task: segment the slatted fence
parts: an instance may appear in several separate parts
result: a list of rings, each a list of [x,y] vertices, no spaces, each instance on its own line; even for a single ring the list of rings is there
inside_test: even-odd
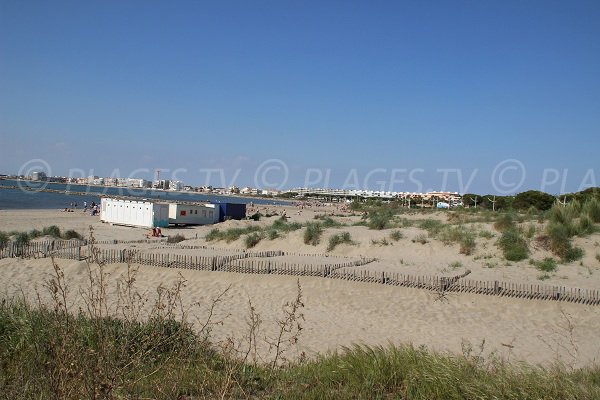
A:
[[[252,258],[273,258],[286,254],[280,251],[246,252],[223,256],[211,256],[149,253],[134,249],[123,250],[94,248],[87,246],[81,241],[57,241],[33,242],[27,245],[9,244],[0,250],[0,258],[15,257],[55,257],[65,259],[82,260],[86,259],[107,264],[127,262],[137,264],[156,267],[255,274],[272,274],[294,276],[317,276],[326,278],[430,290],[442,293],[469,293],[528,299],[564,301],[592,305],[600,305],[600,290],[536,284],[516,283],[496,281],[483,281],[464,279],[468,273],[452,277],[427,276],[360,270],[351,267],[362,265],[370,259],[364,259],[342,263],[310,265],[272,260],[260,260]]]

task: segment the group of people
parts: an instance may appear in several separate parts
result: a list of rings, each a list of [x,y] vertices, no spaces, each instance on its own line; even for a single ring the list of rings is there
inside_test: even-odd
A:
[[[150,232],[146,235],[148,238],[153,237],[163,237],[162,233],[160,228],[155,228],[157,227],[153,228],[152,228]]]
[[[92,216],[100,215],[99,214],[99,205],[92,201],[89,207],[91,217]],[[83,206],[84,204],[83,212],[85,213],[88,209],[88,205],[86,201],[84,201]]]
[[[88,211],[89,210],[91,216],[94,216],[99,215],[99,205],[92,201],[90,205],[88,206],[87,202],[85,200],[83,203],[83,211],[84,213]],[[74,212],[76,208],[77,210],[78,204],[79,203],[75,202],[70,202],[69,207],[65,207],[63,211],[64,212]]]

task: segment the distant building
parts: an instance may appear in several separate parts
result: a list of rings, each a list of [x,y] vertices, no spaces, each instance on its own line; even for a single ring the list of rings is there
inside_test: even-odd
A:
[[[47,178],[47,176],[45,172],[41,171],[36,171],[32,173],[31,178],[32,181],[45,181]]]
[[[183,182],[179,181],[175,181],[173,180],[169,182],[169,190],[176,191],[182,191],[184,186]]]

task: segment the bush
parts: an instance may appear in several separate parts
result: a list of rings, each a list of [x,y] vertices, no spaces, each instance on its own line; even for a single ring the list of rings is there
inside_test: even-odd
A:
[[[538,270],[545,272],[551,272],[555,271],[557,267],[557,263],[556,262],[553,258],[547,257],[540,261],[531,260],[530,263],[535,266]]]
[[[220,240],[221,236],[221,232],[217,228],[213,228],[205,237],[205,240],[208,241],[215,241]]]
[[[427,236],[423,234],[419,234],[414,238],[412,240],[413,243],[419,243],[423,245],[427,243],[428,243],[428,241]]]
[[[487,239],[492,239],[495,235],[493,233],[486,230],[484,230],[479,232],[479,236],[484,238]]]
[[[521,210],[527,210],[532,207],[534,207],[538,210],[542,211],[550,209],[556,200],[554,196],[540,191],[531,190],[517,194],[513,202],[513,208]]]
[[[60,238],[61,236],[60,228],[55,225],[51,225],[53,226],[45,227],[44,227],[42,231],[43,235],[50,236],[57,238]]]
[[[4,232],[0,232],[0,249],[3,249],[8,243],[10,239],[8,235]]]
[[[292,223],[289,223],[286,218],[282,216],[282,217],[274,221],[271,226],[270,229],[278,231],[287,232],[294,231],[302,228],[301,224],[296,222]]]
[[[21,246],[26,245],[30,242],[30,238],[27,232],[20,232],[15,235],[15,242],[19,245]]]
[[[259,235],[261,234],[255,232],[245,237],[245,242],[246,248],[251,248],[256,246],[262,239],[262,235]]]
[[[509,261],[520,261],[527,258],[529,253],[527,245],[525,241],[521,236],[518,230],[513,228],[508,230],[504,231],[498,242],[498,244],[502,250],[504,255],[505,259]]]
[[[476,247],[476,242],[473,234],[466,232],[461,238],[459,242],[460,244],[460,252],[461,254],[470,255],[472,254]]]
[[[600,223],[600,201],[596,198],[592,198],[587,201],[584,205],[582,209],[582,213],[589,217],[594,223]]]
[[[77,239],[81,240],[83,239],[82,235],[77,232],[73,230],[68,230],[64,232],[63,237],[64,239],[68,240],[73,239]]]
[[[332,236],[330,237],[327,249],[327,251],[331,251],[338,245],[344,243],[348,244],[352,244],[353,243],[349,232],[344,232]]]
[[[595,229],[594,224],[591,218],[587,215],[582,215],[579,220],[577,226],[577,231],[580,236],[588,235],[594,232]]]
[[[515,226],[513,214],[507,213],[503,213],[497,220],[494,224],[493,226],[497,231],[502,232],[509,229],[515,228]]]
[[[569,246],[569,247],[566,251],[562,259],[566,262],[570,262],[579,260],[583,257],[585,253],[583,249],[578,247],[573,246]]]
[[[390,235],[390,238],[395,241],[397,241],[401,240],[404,236],[402,232],[398,230],[394,230]]]
[[[456,261],[449,264],[448,267],[453,270],[458,269],[463,267],[463,265],[460,261]]]
[[[310,244],[316,246],[320,242],[320,238],[322,234],[323,230],[320,224],[316,223],[308,223],[305,230],[303,239],[305,244]]]
[[[380,210],[374,211],[369,213],[368,221],[368,225],[369,229],[381,230],[386,229],[389,225],[390,220],[393,218],[393,214],[391,210]]]
[[[279,233],[277,230],[273,229],[269,229],[268,231],[267,229],[266,235],[268,240],[274,240],[278,238],[279,237]]]
[[[34,229],[29,232],[29,237],[32,239],[37,238],[43,235],[42,232],[36,229]]]
[[[172,235],[167,238],[167,243],[178,243],[183,241],[187,239],[182,235],[180,234],[175,234],[177,235]]]
[[[427,231],[432,236],[434,236],[438,234],[442,229],[444,225],[441,221],[432,219],[426,219],[422,221],[421,221],[419,225],[419,229],[420,228]]]

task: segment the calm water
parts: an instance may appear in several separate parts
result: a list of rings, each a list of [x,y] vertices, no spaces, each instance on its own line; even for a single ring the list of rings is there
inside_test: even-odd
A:
[[[6,180],[0,180],[0,186],[15,186],[20,188],[0,189],[0,209],[63,209],[70,206],[70,202],[77,203],[81,209],[84,201],[100,203],[100,195],[111,196],[124,196],[175,201],[196,201],[218,203],[235,203],[274,204],[286,204],[285,202],[262,199],[254,199],[224,196],[210,195],[195,193],[157,191],[146,189],[136,189],[112,187],[100,187],[80,185],[49,183],[45,185],[45,190],[56,190],[60,193],[19,189],[27,187],[35,189],[43,186],[44,184],[24,181]]]

